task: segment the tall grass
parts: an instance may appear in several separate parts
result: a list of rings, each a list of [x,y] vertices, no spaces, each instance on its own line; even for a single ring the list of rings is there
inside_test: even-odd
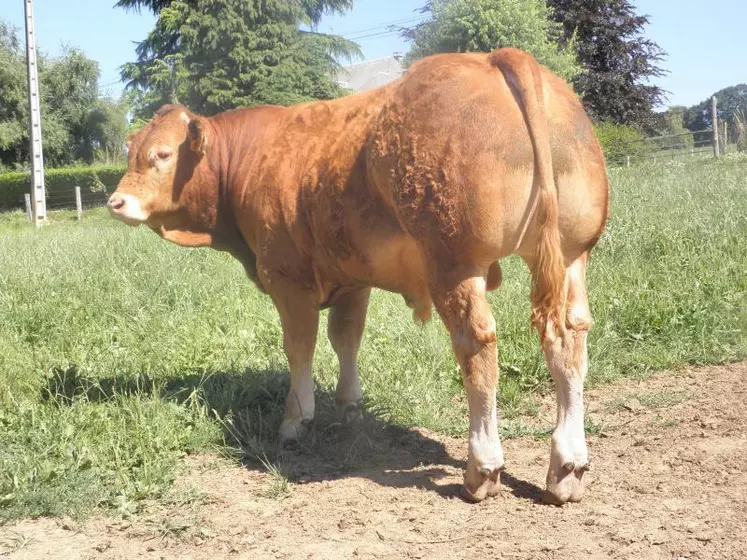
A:
[[[279,320],[268,298],[260,295],[229,256],[209,250],[185,250],[164,242],[145,229],[130,229],[93,211],[81,225],[60,212],[51,225],[36,232],[18,212],[0,216],[0,518],[67,513],[80,516],[101,505],[129,512],[145,497],[157,497],[168,489],[184,453],[207,447],[241,446],[246,454],[260,456],[273,442],[288,381]],[[592,310],[596,323],[590,337],[590,383],[667,368],[740,359],[747,354],[747,160],[733,156],[713,163],[678,163],[611,170],[612,206],[609,226],[591,257],[588,282]],[[376,291],[372,299],[359,365],[368,410],[384,421],[404,426],[419,425],[448,434],[463,435],[467,429],[466,405],[447,333],[438,320],[418,327],[399,296]],[[501,408],[505,419],[527,410],[527,394],[551,389],[535,334],[529,330],[528,273],[520,260],[505,260],[503,286],[489,296],[499,329],[501,365]],[[322,323],[315,363],[317,390],[324,416],[336,383],[337,365]],[[513,433],[509,420],[503,433]]]

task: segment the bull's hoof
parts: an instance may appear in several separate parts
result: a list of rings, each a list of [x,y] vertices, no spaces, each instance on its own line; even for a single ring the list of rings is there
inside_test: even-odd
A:
[[[313,419],[296,420],[292,419],[287,419],[282,422],[279,431],[279,441],[282,448],[291,449],[297,447],[302,439],[305,437],[308,432],[309,427],[313,421]]]
[[[464,483],[461,489],[460,494],[463,500],[473,503],[478,503],[489,497],[495,497],[500,491],[500,472],[503,470],[503,466],[490,470],[484,469],[480,470],[476,469],[471,469],[469,465],[464,477]]]
[[[356,424],[362,417],[361,413],[362,403],[362,399],[351,402],[340,402],[339,400],[336,404],[338,420],[344,425]]]
[[[559,506],[569,502],[575,503],[580,502],[583,497],[585,487],[584,480],[584,474],[589,468],[589,464],[577,465],[571,461],[555,467],[551,464],[547,477],[544,499],[548,503]]]

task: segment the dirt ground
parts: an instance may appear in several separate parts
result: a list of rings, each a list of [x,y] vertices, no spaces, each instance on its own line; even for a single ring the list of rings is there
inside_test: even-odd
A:
[[[747,557],[747,362],[659,375],[640,381],[628,380],[589,390],[586,399],[590,424],[589,448],[592,465],[584,502],[559,508],[542,504],[541,493],[549,450],[547,438],[520,437],[503,442],[507,462],[501,496],[473,506],[458,499],[467,442],[420,430],[403,430],[368,421],[355,433],[342,438],[332,451],[298,450],[288,455],[283,467],[291,481],[285,490],[282,478],[256,466],[240,466],[237,462],[210,456],[189,457],[172,496],[130,517],[92,518],[80,523],[65,519],[25,520],[0,528],[0,556],[22,559],[63,558],[232,558],[335,559],[348,558],[423,559],[480,558],[541,559],[614,558],[649,559],[734,559]],[[545,428],[553,424],[554,404],[551,395],[540,403],[540,416],[526,421]],[[331,452],[348,455],[343,460],[329,456]]]

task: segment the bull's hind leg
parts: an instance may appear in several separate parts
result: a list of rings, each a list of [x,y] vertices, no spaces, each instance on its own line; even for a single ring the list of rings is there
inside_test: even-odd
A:
[[[344,421],[353,420],[358,416],[362,399],[362,392],[358,374],[357,362],[358,352],[362,338],[370,293],[370,288],[365,288],[344,295],[330,310],[328,326],[328,337],[338,357],[340,373],[336,391],[336,402],[339,413]]]
[[[583,391],[583,386],[587,371],[587,332],[591,325],[591,317],[587,299],[585,277],[587,254],[585,253],[566,268],[565,281],[566,306],[565,327],[560,334],[551,323],[547,325],[543,343],[543,349],[550,373],[556,385],[557,407],[556,426],[551,439],[551,450],[550,463],[546,481],[548,500],[558,504],[581,501],[584,490],[583,476],[588,467],[588,455],[585,437]]]
[[[496,401],[496,386],[498,377],[496,331],[496,325],[486,298],[486,277],[465,274],[452,281],[439,282],[432,287],[434,303],[450,333],[454,352],[461,368],[469,406],[469,450],[462,494],[465,499],[478,502],[499,492],[499,475],[504,463],[503,454],[498,432]]]

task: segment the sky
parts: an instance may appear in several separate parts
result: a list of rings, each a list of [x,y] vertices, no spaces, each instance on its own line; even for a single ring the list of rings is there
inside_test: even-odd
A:
[[[634,0],[639,13],[651,15],[646,34],[668,53],[661,66],[669,73],[653,82],[669,92],[667,105],[692,105],[700,102],[719,89],[747,81],[747,41],[742,40],[747,12],[746,0]],[[112,7],[116,0],[34,0],[38,48],[53,56],[58,55],[66,45],[80,48],[89,57],[100,62],[102,92],[117,96],[122,88],[119,78],[119,67],[126,62],[135,60],[135,43],[145,38],[155,21],[150,13],[137,14]],[[373,59],[408,50],[408,45],[395,33],[387,32],[387,24],[398,22],[403,25],[412,24],[422,19],[418,11],[426,0],[356,0],[354,9],[344,16],[325,17],[319,27],[319,31],[336,33],[358,41],[366,59]],[[23,33],[24,14],[23,10],[24,0],[0,0],[0,18],[13,24]]]

